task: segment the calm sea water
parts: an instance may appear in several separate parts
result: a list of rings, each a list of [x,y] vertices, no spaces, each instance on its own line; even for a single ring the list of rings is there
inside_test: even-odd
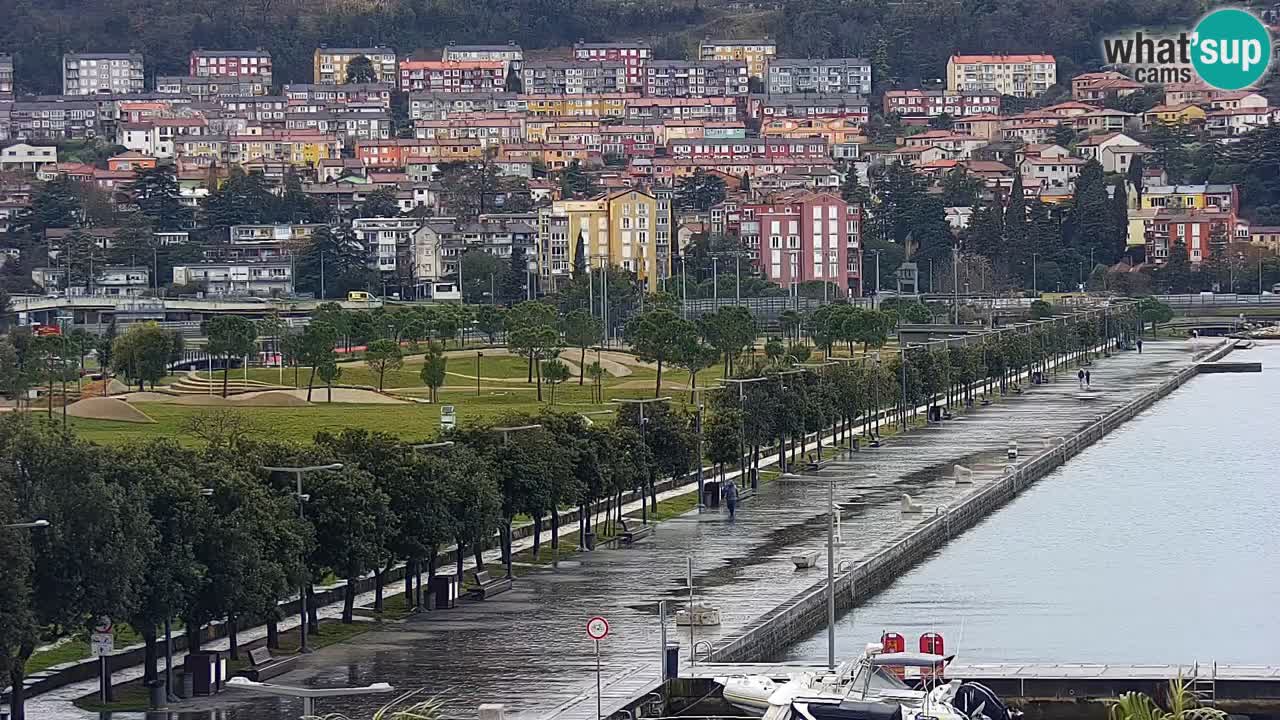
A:
[[[912,650],[920,632],[943,632],[949,652],[959,652],[961,662],[1072,662],[1165,663],[1216,660],[1223,663],[1280,665],[1280,343],[1234,353],[1227,359],[1263,362],[1263,374],[1202,375],[1044,479],[981,524],[961,536],[863,606],[837,620],[838,649],[842,652],[878,638],[883,629],[901,632]],[[826,628],[786,653],[789,660],[825,660]]]

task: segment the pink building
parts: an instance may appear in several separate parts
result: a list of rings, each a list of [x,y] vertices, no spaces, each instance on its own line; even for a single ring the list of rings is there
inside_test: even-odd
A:
[[[825,138],[802,138],[798,139],[770,137],[766,138],[698,138],[671,140],[667,142],[667,153],[672,158],[713,159],[746,159],[750,158],[826,160],[830,158],[830,149]]]
[[[623,62],[626,66],[626,85],[628,91],[639,91],[645,87],[645,66],[652,57],[652,48],[647,42],[606,42],[602,43],[578,43],[574,45],[574,59],[596,62]]]
[[[741,236],[757,267],[769,280],[783,287],[810,281],[826,281],[847,289],[851,296],[862,295],[861,207],[844,202],[837,193],[796,190],[777,194],[763,202],[745,205],[742,209]]]

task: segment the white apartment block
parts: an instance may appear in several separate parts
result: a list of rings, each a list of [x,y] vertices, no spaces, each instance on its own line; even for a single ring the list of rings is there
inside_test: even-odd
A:
[[[870,60],[859,58],[803,59],[772,59],[768,65],[766,88],[770,94],[811,93],[871,95],[872,69]]]
[[[977,92],[988,91],[1023,98],[1035,97],[1043,93],[1057,82],[1056,63],[1054,56],[1045,54],[1026,54],[1022,55],[952,55],[947,64],[947,89],[951,92]]]
[[[367,254],[371,268],[383,273],[395,273],[399,266],[399,258],[403,255],[407,258],[413,255],[413,239],[415,231],[423,224],[422,220],[412,217],[399,217],[395,218],[360,218],[352,220],[352,230]]]
[[[129,94],[144,92],[144,67],[143,56],[139,53],[68,53],[63,55],[62,65],[63,77],[63,95]]]
[[[286,260],[251,263],[247,262],[212,262],[178,266],[173,267],[173,277],[175,285],[204,285],[206,294],[229,296],[267,296],[292,293],[294,288],[292,262]]]

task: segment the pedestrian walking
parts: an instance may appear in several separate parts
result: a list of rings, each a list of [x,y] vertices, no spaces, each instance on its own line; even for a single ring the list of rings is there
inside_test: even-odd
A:
[[[737,484],[731,481],[724,486],[724,497],[731,521],[735,518],[738,493]]]
[[[1084,389],[1085,379],[1086,375],[1084,370],[1080,369],[1077,374],[1078,382],[1080,389]]]
[[[1142,338],[1138,338],[1136,343],[1139,354],[1142,354],[1143,348],[1143,342]]]
[[[1087,387],[1091,386],[1091,371],[1085,371],[1084,376],[1086,388]]]

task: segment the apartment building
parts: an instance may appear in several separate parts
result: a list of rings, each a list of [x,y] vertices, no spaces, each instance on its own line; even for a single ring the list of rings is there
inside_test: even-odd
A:
[[[653,56],[651,46],[645,42],[606,42],[604,43],[576,43],[573,50],[575,60],[594,62],[622,62],[626,67],[626,91],[639,92],[644,87],[644,69],[647,63]]]
[[[412,93],[409,97],[409,117],[413,120],[446,120],[461,116],[469,116],[475,113],[514,113],[522,111],[525,107],[525,101],[515,93],[503,92],[483,92],[459,93],[434,91],[430,92]]]
[[[763,202],[744,205],[742,209],[741,237],[758,269],[771,281],[785,287],[811,281],[824,281],[838,285],[854,296],[862,295],[861,230],[860,207],[844,202],[836,192],[788,191],[774,196]]]
[[[337,110],[323,110],[316,112],[286,112],[284,119],[285,130],[314,130],[321,133],[337,135],[347,147],[352,146],[356,141],[387,139],[392,136],[392,121],[390,115],[384,112],[364,112]]]
[[[701,42],[699,48],[699,60],[725,60],[746,62],[750,77],[763,79],[767,71],[768,64],[777,57],[777,43],[767,38],[760,39],[726,40],[714,40],[708,39]]]
[[[535,94],[583,94],[622,93],[628,90],[628,69],[626,64],[620,61],[550,60],[525,63],[520,76],[523,93]]]
[[[295,165],[315,166],[321,160],[338,157],[340,146],[337,136],[310,130],[276,130],[264,131],[260,134],[236,135],[228,138],[227,153],[229,162],[240,164],[257,161],[274,161]]]
[[[266,84],[270,86],[273,73],[271,53],[263,49],[249,50],[209,50],[199,49],[191,51],[189,62],[189,74],[194,77],[235,77],[252,76],[262,78]]]
[[[218,101],[225,111],[235,117],[243,118],[248,121],[278,125],[282,123],[291,107],[289,101],[283,96],[259,96],[253,97],[229,96],[218,98]]]
[[[451,43],[444,48],[441,60],[447,62],[458,62],[495,61],[504,63],[506,72],[520,74],[524,57],[521,46],[512,43],[501,45],[456,45]]]
[[[352,231],[369,257],[370,267],[386,276],[400,274],[398,271],[407,271],[413,252],[413,235],[424,221],[414,217],[398,217],[396,218],[357,218],[352,221]]]
[[[163,94],[172,94],[189,95],[195,102],[205,102],[212,101],[225,97],[263,96],[269,93],[271,86],[269,78],[257,75],[223,76],[156,76],[156,92]]]
[[[0,53],[0,102],[5,102],[12,101],[14,97],[14,66],[12,56],[5,53]]]
[[[467,251],[480,250],[508,262],[514,252],[520,252],[530,260],[537,260],[538,228],[533,214],[506,215],[482,215],[475,221],[464,221],[450,217],[428,218],[415,231],[411,242],[413,250],[413,277],[417,285],[457,275],[460,257]]]
[[[379,46],[364,48],[332,48],[322,47],[315,49],[313,57],[313,83],[331,85],[347,83],[347,65],[356,58],[362,56],[369,59],[377,76],[376,83],[395,84],[398,79],[397,59],[396,52],[391,48]]]
[[[896,114],[906,118],[930,118],[945,114],[956,118],[977,115],[996,115],[1000,113],[1000,93],[993,91],[969,90],[956,92],[939,90],[934,91],[918,90],[890,90],[885,92],[883,100],[883,109],[885,114]]]
[[[469,61],[465,62],[404,60],[399,65],[399,81],[401,90],[407,92],[495,92],[503,90],[506,84],[506,67],[502,61]]]
[[[288,260],[250,262],[208,262],[173,266],[173,284],[188,286],[198,285],[203,286],[205,294],[223,296],[270,296],[294,293],[294,284],[292,262]]]
[[[641,281],[655,287],[659,279],[668,276],[672,227],[670,195],[660,190],[631,188],[617,191],[595,199],[557,201],[539,212],[539,266],[544,288],[551,290],[565,283],[571,273],[573,256],[580,236],[589,263],[607,262],[635,272]]]
[[[144,88],[144,62],[141,53],[67,53],[62,56],[63,95],[125,94],[142,92]]]
[[[871,95],[872,73],[870,61],[861,58],[805,59],[772,59],[768,64],[766,88],[769,93],[817,93]]]
[[[0,140],[41,140],[90,138],[99,135],[102,129],[100,121],[98,103],[87,100],[57,100],[14,101],[6,111],[0,107]]]
[[[735,98],[638,98],[625,101],[625,118],[630,121],[694,120],[731,122],[740,120],[738,104]]]
[[[744,97],[749,91],[749,79],[747,62],[741,61],[712,60],[653,60],[646,64],[644,94],[648,97],[697,98],[712,97]]]
[[[282,94],[289,102],[304,105],[316,104],[329,106],[366,105],[375,105],[390,111],[391,98],[395,85],[382,83],[338,84],[318,84],[292,83],[283,85]]]
[[[865,97],[858,95],[775,94],[777,95],[754,95],[749,98],[747,104],[747,112],[748,116],[763,123],[771,120],[790,118],[843,118],[863,124],[869,120],[869,107]]]
[[[974,91],[983,91],[1023,98],[1037,97],[1057,82],[1056,59],[1050,54],[1024,54],[1019,55],[954,55],[949,58],[947,69],[947,90],[951,92]]]

